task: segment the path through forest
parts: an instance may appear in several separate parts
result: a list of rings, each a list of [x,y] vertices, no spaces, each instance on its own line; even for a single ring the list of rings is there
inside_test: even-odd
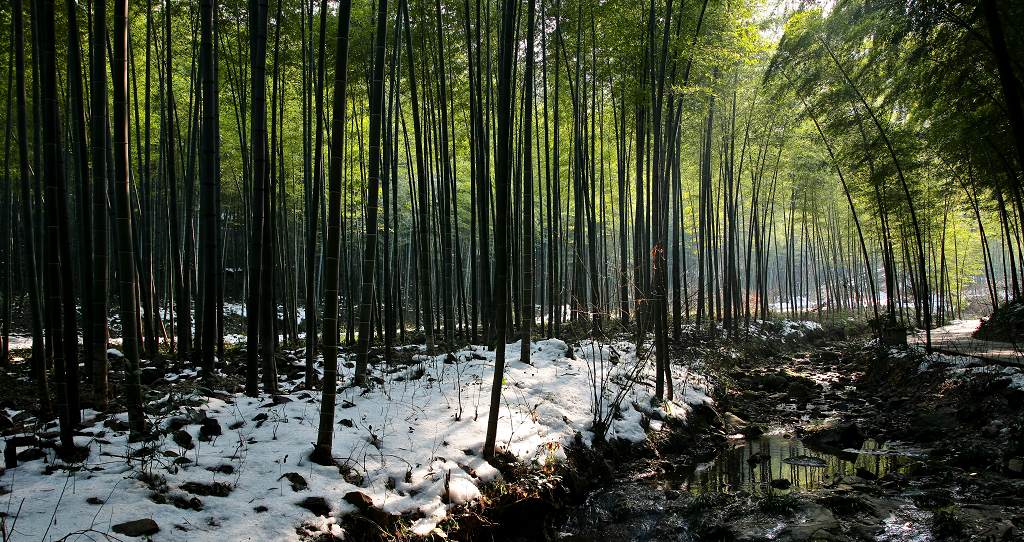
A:
[[[1019,346],[1013,343],[978,339],[972,336],[982,322],[977,319],[956,320],[949,324],[932,330],[932,345],[935,350],[954,355],[962,355],[984,359],[1004,364],[1024,365],[1024,355]],[[909,337],[909,342],[922,347],[925,345],[925,336],[922,331]]]

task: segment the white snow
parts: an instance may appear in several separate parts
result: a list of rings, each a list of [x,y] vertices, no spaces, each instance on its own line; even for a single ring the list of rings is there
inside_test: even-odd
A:
[[[1011,366],[1003,366],[987,363],[980,359],[968,356],[955,356],[937,352],[923,357],[918,367],[918,373],[935,370],[943,372],[950,379],[966,379],[977,375],[986,374],[995,375],[996,380],[1007,381],[1007,388],[1015,390],[1024,390],[1024,368]]]
[[[341,533],[337,518],[355,509],[342,498],[351,491],[364,491],[378,508],[393,514],[416,514],[411,526],[414,533],[431,534],[452,507],[480,498],[480,486],[501,477],[497,470],[481,458],[495,354],[482,347],[469,347],[454,353],[454,363],[447,355],[419,356],[412,367],[378,364],[372,375],[380,380],[370,391],[347,387],[353,377],[346,354],[340,362],[333,451],[346,470],[312,464],[307,457],[316,438],[320,392],[287,392],[288,403],[228,394],[176,409],[174,416],[217,418],[224,433],[210,442],[200,442],[197,423],[183,427],[193,436],[194,449],[184,450],[168,436],[160,437],[154,454],[137,459],[142,444],[128,444],[126,434],[96,425],[77,441],[89,445],[90,455],[79,468],[46,473],[46,466],[57,461],[51,451],[45,460],[25,463],[2,474],[0,486],[12,492],[1,499],[12,517],[20,506],[14,539],[49,540],[89,529],[108,534],[113,524],[150,517],[161,527],[154,541],[230,540],[299,540],[295,528],[304,522],[323,532]],[[676,401],[652,406],[654,362],[644,358],[638,364],[634,345],[626,342],[577,344],[570,354],[565,342],[553,338],[532,343],[532,366],[520,362],[520,343],[508,344],[497,444],[525,462],[547,465],[565,459],[565,448],[578,432],[583,443],[593,443],[592,421],[595,411],[610,421],[607,438],[639,442],[669,417],[685,420],[694,405],[710,402],[707,379],[686,367],[672,367]],[[144,479],[166,485],[168,497],[193,498],[181,486],[188,482],[231,484],[232,490],[228,497],[200,496],[203,510],[196,511],[154,502]],[[332,508],[331,518],[321,518],[295,505],[306,497],[324,497]],[[295,492],[282,474],[299,473],[309,484],[306,490]],[[100,538],[94,531],[68,540]],[[91,496],[106,501],[101,506],[86,503]],[[192,462],[183,466],[174,462],[179,454]],[[182,396],[160,400],[182,405]],[[229,475],[216,469],[226,465],[233,468]],[[610,404],[621,397],[617,414]],[[170,415],[151,422],[165,425]]]

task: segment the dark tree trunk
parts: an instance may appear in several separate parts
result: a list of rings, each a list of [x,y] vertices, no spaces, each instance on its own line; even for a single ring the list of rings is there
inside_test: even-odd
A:
[[[137,285],[130,199],[129,162],[128,83],[128,0],[115,0],[113,17],[114,27],[113,58],[113,152],[116,235],[118,250],[117,276],[119,285],[123,348],[126,364],[126,387],[130,434],[135,440],[144,437],[147,432],[147,425],[143,409],[140,379]]]
[[[482,455],[486,459],[491,459],[494,455],[505,360],[505,343],[507,327],[509,256],[508,243],[509,199],[512,177],[511,164],[513,107],[512,100],[515,35],[515,0],[502,0],[501,45],[499,55],[497,115],[495,202],[495,249],[494,312],[496,353],[486,434]]]
[[[334,426],[337,379],[338,327],[338,301],[340,252],[342,179],[345,136],[345,101],[347,82],[348,41],[350,24],[351,0],[341,0],[339,9],[333,98],[332,141],[329,169],[328,225],[325,249],[325,267],[324,332],[323,341],[324,373],[320,416],[316,444],[311,455],[312,460],[321,464],[331,464]]]
[[[377,7],[377,18],[374,39],[371,85],[369,91],[369,169],[366,193],[365,218],[365,243],[362,261],[360,315],[355,380],[358,385],[366,385],[367,369],[370,343],[372,338],[371,312],[374,302],[374,282],[377,256],[378,208],[379,184],[381,169],[381,140],[383,105],[383,80],[386,34],[387,0],[379,0]]]

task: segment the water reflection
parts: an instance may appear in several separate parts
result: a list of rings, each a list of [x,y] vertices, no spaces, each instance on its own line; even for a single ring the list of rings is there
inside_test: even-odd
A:
[[[869,439],[859,451],[830,454],[805,447],[799,439],[776,435],[769,435],[759,439],[740,441],[721,452],[715,461],[695,466],[683,485],[692,492],[744,490],[757,493],[771,491],[784,493],[796,490],[815,490],[834,483],[843,476],[882,477],[888,472],[899,471],[915,460],[912,452]]]

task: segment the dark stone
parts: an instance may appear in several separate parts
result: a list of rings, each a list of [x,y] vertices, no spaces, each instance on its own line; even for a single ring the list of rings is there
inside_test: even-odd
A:
[[[934,488],[917,491],[909,491],[906,493],[917,506],[930,509],[947,507],[953,504],[953,496],[951,490],[940,488]]]
[[[199,432],[199,436],[200,440],[205,441],[213,440],[214,437],[222,435],[222,429],[218,420],[214,418],[206,418],[202,420]]]
[[[32,447],[17,453],[17,461],[22,462],[28,462],[44,458],[46,455],[45,451],[37,447]]]
[[[909,429],[910,436],[913,440],[924,441],[930,441],[942,439],[951,431],[958,429],[958,422],[956,416],[956,411],[950,408],[941,408],[937,409],[918,413],[911,422]]]
[[[846,449],[859,449],[862,447],[865,437],[856,424],[851,422],[841,424],[812,433],[804,437],[803,441],[808,446],[828,451],[836,451],[840,452]]]
[[[877,480],[877,474],[871,471],[861,467],[857,467],[855,472],[857,476],[865,480]]]
[[[806,403],[810,398],[810,390],[802,383],[794,381],[790,383],[787,389],[787,396],[792,400],[798,403]]]
[[[364,511],[373,507],[373,503],[372,498],[360,491],[353,491],[346,494],[344,497],[345,502],[351,504],[361,511]]]
[[[267,506],[263,505],[258,505],[253,508],[254,512],[259,513],[264,513],[268,511],[269,510]]]
[[[189,497],[182,495],[175,495],[170,498],[171,504],[180,509],[186,510],[203,511],[203,502],[197,497]]]
[[[192,435],[188,432],[184,430],[177,430],[172,435],[172,439],[176,444],[182,448],[189,450],[194,449],[193,439]]]
[[[129,430],[129,427],[127,423],[116,418],[111,417],[113,418],[109,418],[103,422],[103,426],[114,431],[121,432],[125,432]]]
[[[143,367],[140,371],[140,384],[147,386],[151,386],[164,378],[165,374],[165,370],[154,367]]]
[[[232,487],[229,483],[215,482],[208,484],[190,481],[185,483],[180,486],[182,490],[186,491],[193,494],[203,496],[209,496],[226,497],[231,493]]]
[[[882,330],[882,343],[886,346],[907,346],[908,332],[906,328],[902,327],[887,327]]]
[[[166,423],[168,431],[174,432],[179,430],[190,424],[191,422],[189,419],[182,416],[175,416],[168,419]]]
[[[306,509],[317,515],[324,517],[330,517],[331,513],[331,506],[329,505],[324,497],[308,497],[296,504],[298,506]]]
[[[293,491],[302,491],[308,489],[308,483],[304,477],[295,472],[284,473],[278,480],[287,479],[289,482]]]
[[[783,374],[779,373],[780,374],[769,374],[758,377],[754,377],[755,386],[766,391],[777,392],[785,390],[788,385],[789,381]]]
[[[158,525],[152,518],[146,518],[131,521],[111,526],[112,530],[116,533],[131,537],[152,536],[161,530]]]
[[[755,439],[761,437],[765,432],[761,426],[755,424],[751,424],[743,428],[739,431],[745,439]]]

